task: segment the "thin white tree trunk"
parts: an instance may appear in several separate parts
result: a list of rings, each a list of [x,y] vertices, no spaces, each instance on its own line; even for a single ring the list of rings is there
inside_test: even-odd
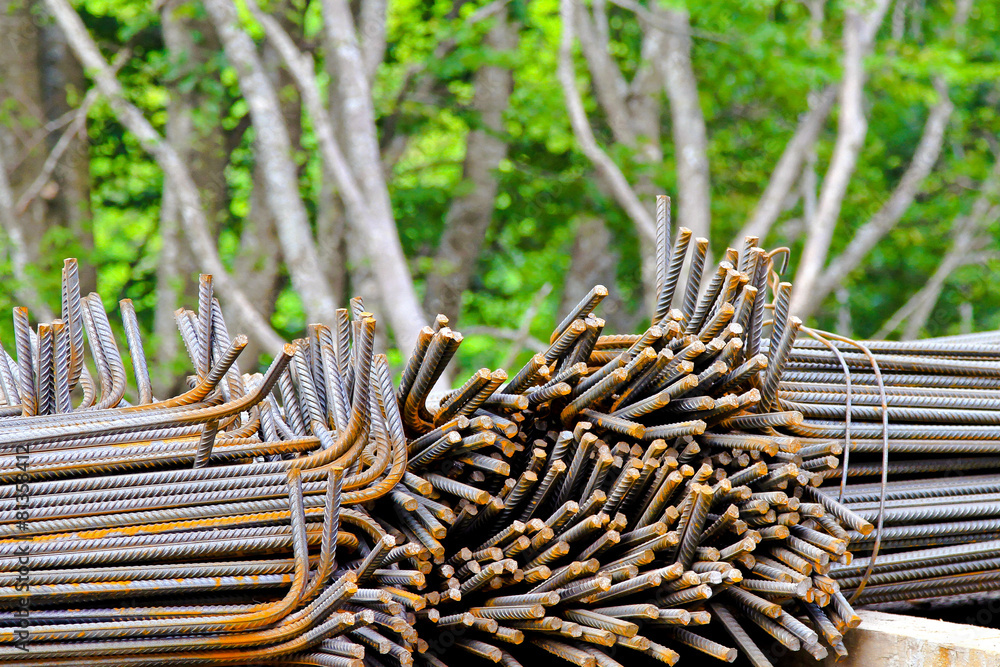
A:
[[[909,166],[887,202],[882,207],[853,237],[845,250],[831,262],[818,281],[812,299],[804,304],[798,315],[805,318],[824,300],[831,290],[842,284],[853,270],[858,267],[870,251],[898,222],[912,203],[923,181],[930,173],[940,153],[946,129],[953,110],[953,104],[949,98],[947,84],[941,77],[933,81],[940,100],[931,109]],[[956,43],[963,44],[965,39],[964,29],[974,0],[958,0],[952,19],[952,30]],[[906,3],[898,0],[896,8],[901,20]],[[893,30],[897,29],[897,15],[893,15]]]
[[[63,118],[67,114],[77,113],[78,118],[52,149],[43,169],[52,171],[49,175],[58,189],[55,198],[48,201],[46,215],[48,222],[70,230],[83,255],[88,256],[93,250],[93,230],[91,210],[91,185],[89,139],[86,129],[87,124],[86,97],[74,109],[71,105],[75,91],[86,90],[86,79],[82,68],[68,47],[62,31],[50,21],[43,8],[34,3],[22,3],[32,14],[36,25],[40,24],[39,37],[40,86],[47,122]],[[80,268],[81,290],[87,293],[96,289],[96,268],[86,261]],[[58,159],[52,158],[58,149],[63,151]],[[22,204],[20,200],[17,206],[20,215]]]
[[[2,149],[0,151],[0,223],[9,240],[9,255],[14,275],[17,283],[14,289],[15,296],[33,311],[41,319],[50,320],[53,316],[51,311],[39,295],[28,274],[27,267],[31,262],[26,246],[25,236],[21,220],[14,209],[14,198]]]
[[[729,244],[733,247],[739,247],[745,236],[757,236],[763,241],[784,209],[786,199],[798,180],[810,148],[814,146],[832,108],[837,92],[835,87],[830,86],[819,93],[808,112],[802,117],[791,140],[787,144],[769,180],[748,221]]]
[[[154,393],[161,396],[170,391],[174,382],[173,364],[180,352],[179,338],[173,313],[178,308],[179,298],[185,278],[182,265],[183,240],[181,234],[177,197],[165,177],[161,201],[159,224],[160,250],[157,258],[156,285],[156,310],[154,314],[153,332],[156,345],[152,377]],[[168,121],[167,135],[171,134]]]
[[[698,95],[697,83],[691,59],[692,44],[688,12],[681,10],[660,10],[656,13],[675,29],[665,32],[663,43],[663,58],[660,64],[671,113],[671,126],[677,169],[677,223],[691,229],[694,237],[710,238],[711,200],[706,126]]]
[[[599,26],[604,23],[599,20],[593,20],[589,12],[582,2],[577,2],[573,9],[576,20],[575,27],[579,35],[579,44],[590,71],[595,97],[604,111],[606,121],[616,142],[631,147],[636,146],[636,130],[627,105],[628,87],[620,70],[609,52],[607,36]],[[598,7],[594,7],[596,17]]]
[[[369,86],[371,86],[377,72],[378,66],[383,62],[386,45],[386,22],[387,0],[365,0],[361,3],[359,19],[362,57]]]
[[[874,216],[857,231],[843,252],[832,260],[813,289],[813,298],[804,305],[804,310],[797,311],[800,317],[808,317],[830,292],[842,284],[849,274],[860,265],[868,254],[885,235],[894,228],[914,200],[923,182],[930,173],[940,153],[946,129],[953,107],[946,90],[938,89],[943,98],[931,109],[920,139],[910,163],[890,197]]]
[[[204,0],[204,5],[213,22],[229,63],[235,68],[241,92],[248,105],[255,133],[256,159],[262,163],[267,202],[276,221],[284,261],[294,289],[302,300],[307,317],[316,322],[334,322],[336,304],[321,265],[307,214],[299,192],[298,175],[292,156],[293,147],[277,95],[258,56],[252,38],[239,24],[235,6],[231,0]]]
[[[159,223],[160,248],[156,269],[156,309],[154,315],[153,331],[156,342],[154,362],[151,370],[154,394],[162,396],[172,391],[179,381],[174,371],[174,364],[181,352],[180,342],[174,312],[179,306],[185,285],[191,280],[193,271],[186,261],[185,243],[181,228],[180,214],[174,182],[168,173],[164,175],[162,190]],[[167,107],[167,118],[164,138],[189,164],[193,128],[190,96],[183,93],[174,85]],[[165,2],[161,11],[161,24],[164,43],[170,57],[179,62],[190,62],[195,47],[192,32],[180,16],[175,16],[178,6],[177,2]],[[92,89],[88,94],[98,95],[98,89]]]
[[[322,0],[328,54],[336,66],[335,89],[340,102],[339,113],[344,131],[344,155],[368,207],[368,217],[364,218],[349,215],[352,239],[363,244],[364,254],[372,268],[379,290],[377,297],[393,330],[399,347],[404,350],[411,349],[419,330],[426,320],[420,306],[396,227],[380,156],[372,97],[352,16],[346,0]]]
[[[503,118],[513,86],[511,69],[498,65],[487,65],[479,68],[473,75],[474,97],[472,107],[478,114],[480,125],[468,133],[463,169],[463,180],[470,185],[468,192],[453,198],[445,218],[445,227],[426,284],[425,308],[428,313],[443,313],[451,319],[453,329],[461,312],[463,293],[468,289],[483,242],[493,217],[498,186],[496,171],[507,152],[507,144],[503,134]],[[490,49],[508,51],[516,45],[516,30],[509,25],[505,11],[499,14],[485,39],[485,45]]]
[[[648,165],[659,165],[663,159],[660,137],[661,98],[662,81],[655,66],[662,52],[663,32],[650,24],[657,22],[643,9],[639,18],[643,33],[639,67],[631,82],[627,82],[618,64],[612,56],[606,5],[602,0],[593,3],[590,11],[584,3],[578,0],[573,7],[581,51],[586,61],[596,99],[601,108],[615,143],[634,149],[636,161]],[[642,283],[646,298],[642,300],[650,303],[655,300],[655,245],[641,243]],[[633,188],[645,209],[652,214],[657,190],[649,175],[652,170],[644,170]]]
[[[381,272],[383,268],[390,269],[401,267],[384,267],[381,261],[373,261],[368,233],[381,234],[386,224],[371,226],[379,214],[371,205],[356,173],[352,170],[336,136],[330,112],[324,104],[315,77],[314,63],[310,57],[301,52],[277,21],[263,12],[253,0],[247,0],[247,6],[264,28],[268,38],[292,75],[313,125],[325,170],[336,186],[344,204],[349,224],[353,226],[353,236],[362,240],[362,253],[355,247],[348,247],[350,257],[368,265],[357,267],[356,273],[370,276],[376,292],[375,297],[382,299],[385,288],[385,277]],[[393,310],[394,300],[381,301],[388,309],[386,317],[396,333],[397,343],[401,349],[410,349],[419,327],[412,329],[412,339],[406,338],[409,328],[407,312],[398,313]],[[402,251],[390,212],[389,223],[401,258]],[[402,267],[411,292],[416,299],[408,271],[403,263]],[[392,253],[391,245],[385,249]],[[369,267],[377,267],[377,271]]]
[[[586,115],[577,85],[572,51],[575,37],[573,0],[560,0],[560,11],[562,31],[559,50],[558,75],[574,135],[583,153],[590,160],[615,199],[632,221],[644,243],[655,243],[655,223],[652,215],[642,204],[617,165],[598,145]]]
[[[825,264],[843,200],[862,148],[867,130],[867,121],[863,109],[865,76],[863,59],[870,52],[874,34],[888,7],[889,0],[876,0],[865,5],[870,10],[863,14],[855,2],[847,9],[844,21],[844,72],[841,88],[838,133],[832,158],[824,179],[814,219],[808,222],[808,234],[796,274],[789,312],[798,313],[814,307],[814,288]]]
[[[626,100],[629,116],[636,132],[638,155],[646,164],[657,164],[662,162],[663,156],[661,141],[660,123],[662,104],[660,97],[661,85],[660,78],[656,71],[655,62],[662,47],[663,32],[646,28],[641,48],[641,64],[626,91]],[[637,187],[641,193],[651,195],[651,202],[646,208],[655,209],[655,187],[650,183],[640,182]]]
[[[636,192],[648,211],[655,211],[656,195],[661,193],[651,176],[663,161],[663,150],[661,140],[662,92],[662,81],[656,63],[662,50],[663,32],[645,25],[640,54],[642,63],[629,84],[626,94],[626,102],[630,121],[636,135],[635,155],[638,161],[654,168],[643,170],[635,186]],[[656,301],[656,259],[655,244],[641,244],[640,254],[643,295],[642,303],[646,304],[646,314],[651,313]],[[623,311],[619,320],[623,323],[628,314]],[[632,328],[618,327],[619,332]],[[685,280],[686,271],[680,280]]]
[[[173,148],[165,142],[139,110],[126,99],[120,83],[115,77],[78,15],[66,0],[45,0],[46,5],[67,36],[69,42],[81,63],[90,74],[103,95],[107,98],[117,118],[137,139],[142,147],[154,158],[167,177],[174,181],[182,220],[191,248],[199,262],[209,272],[213,273],[220,298],[228,303],[250,335],[255,336],[269,349],[276,352],[283,346],[284,342],[257,311],[252,302],[227,272],[219,256],[200,202],[197,188],[184,162]]]

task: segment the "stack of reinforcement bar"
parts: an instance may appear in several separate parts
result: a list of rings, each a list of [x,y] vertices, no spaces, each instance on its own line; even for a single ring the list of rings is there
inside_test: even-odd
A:
[[[822,658],[830,649],[843,655],[842,634],[857,618],[829,572],[834,565],[851,566],[847,530],[872,531],[864,517],[816,490],[835,447],[825,435],[815,444],[782,432],[801,427],[802,414],[778,409],[781,371],[802,324],[787,313],[788,284],[774,287],[773,316],[765,316],[772,257],[749,238],[701,281],[708,243],[682,228],[668,244],[665,209],[661,206],[657,301],[653,324],[639,335],[604,335],[595,308],[607,291],[597,286],[553,331],[550,347],[512,375],[481,369],[457,389],[427,400],[462,339],[441,317],[423,332],[395,387],[384,356],[373,354],[375,320],[358,298],[329,325],[310,325],[307,337],[284,347],[263,375],[241,373],[235,362],[247,339],[228,334],[209,276],[201,280],[197,311],[177,311],[177,323],[194,368],[189,391],[173,398],[153,398],[134,311],[126,299],[120,306],[136,392],[128,402],[125,363],[99,296],[80,297],[75,262],[65,263],[62,319],[30,329],[26,310],[15,309],[16,358],[0,353],[2,469],[0,663],[30,665],[412,665],[456,665],[469,658],[514,667],[552,656],[581,667],[614,667],[640,658],[672,664],[685,652],[733,661],[739,653],[762,667],[774,642]],[[687,256],[693,278],[678,280]]]
[[[829,439],[829,454],[842,455],[845,465],[825,471],[831,482],[819,492],[830,502],[837,500],[870,523],[883,523],[880,531],[864,534],[852,530],[840,535],[858,556],[851,564],[835,566],[829,574],[847,591],[857,592],[857,603],[872,604],[956,596],[1000,590],[1000,485],[994,472],[1000,463],[1000,350],[995,335],[978,335],[907,342],[798,340],[792,349],[778,393],[783,408],[800,411],[807,419],[790,430],[810,438]]]
[[[505,375],[484,369],[430,407],[423,400],[443,366],[449,332],[426,330],[404,373],[399,395],[410,440],[408,474],[389,500],[398,521],[397,540],[420,544],[433,558],[427,570],[429,607],[417,613],[419,634],[435,638],[422,658],[437,666],[469,654],[506,665],[537,658],[542,650],[579,666],[627,664],[641,655],[673,665],[681,652],[699,651],[722,660],[735,660],[732,640],[754,665],[768,665],[767,649],[778,643],[823,658],[830,648],[843,655],[842,633],[859,620],[834,580],[825,575],[833,564],[852,562],[842,535],[847,528],[872,529],[866,522],[822,496],[810,501],[798,497],[823,480],[818,470],[829,463],[826,440],[812,451],[773,429],[801,422],[801,414],[775,410],[781,368],[802,323],[787,314],[788,284],[778,286],[769,336],[765,336],[765,294],[772,259],[749,238],[741,251],[731,250],[703,287],[698,280],[707,244],[682,228],[661,265],[659,297],[653,325],[641,335],[602,335],[603,321],[591,313],[604,292],[597,287],[554,329],[547,352],[537,355],[504,385]],[[694,246],[692,279],[680,290],[676,281],[689,244]],[[798,526],[806,517],[815,517],[816,526]]]

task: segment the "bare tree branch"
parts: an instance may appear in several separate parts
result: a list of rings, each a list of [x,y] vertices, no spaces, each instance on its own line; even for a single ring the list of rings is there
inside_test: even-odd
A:
[[[349,224],[353,223],[355,231],[363,241],[367,223],[375,216],[344,156],[336,137],[332,118],[322,99],[315,77],[315,66],[311,57],[301,52],[281,25],[262,11],[254,0],[246,0],[247,6],[264,28],[265,33],[290,72],[312,122],[324,168],[339,190]],[[377,273],[372,268],[372,263],[365,253],[370,250],[360,244],[347,244],[345,253],[354,267],[352,274],[355,288],[366,294],[378,294],[380,290]],[[335,211],[323,211],[325,218],[317,222],[329,231],[333,231]],[[385,349],[384,331],[380,330],[376,342],[379,349]],[[325,241],[335,243],[342,241],[344,235],[338,234],[336,238],[321,239],[321,243]],[[410,344],[399,340],[398,334],[397,341],[401,347]],[[388,317],[392,323],[392,312]]]
[[[297,170],[292,159],[292,144],[285,124],[277,94],[264,69],[250,35],[241,28],[233,0],[204,0],[204,6],[211,17],[227,58],[236,71],[241,92],[248,105],[254,128],[257,159],[262,162],[266,200],[275,219],[280,221],[277,228],[285,264],[295,290],[302,300],[307,317],[312,321],[333,322],[337,306],[321,266],[305,208],[299,190]]]
[[[18,198],[15,209],[21,215],[49,181],[56,169],[60,159],[73,142],[74,138],[85,130],[87,116],[97,97],[97,90],[90,90],[76,109],[72,110],[65,115],[69,120],[68,126],[51,150],[37,176]],[[112,71],[116,73],[126,60],[129,54],[128,50],[122,50],[115,58],[111,65]]]
[[[388,204],[386,190],[384,203],[373,202],[361,184],[362,176],[352,169],[336,137],[332,118],[322,99],[315,75],[312,59],[298,50],[294,43],[277,21],[262,12],[254,0],[248,0],[247,6],[264,28],[266,34],[292,75],[312,122],[325,168],[337,187],[345,206],[349,222],[354,228],[356,237],[364,243],[364,257],[379,269],[373,273],[380,297],[387,308],[387,316],[396,333],[397,342],[401,349],[407,349],[411,346],[423,317],[416,305],[416,298]],[[405,289],[397,294],[392,293],[393,284],[403,281]],[[355,81],[354,87],[367,90],[367,84],[362,77],[362,82]],[[356,44],[351,50],[356,63],[360,56]],[[376,145],[375,168],[381,177]],[[402,304],[399,313],[394,310],[395,304]],[[408,292],[414,303],[407,306]],[[398,260],[390,259],[397,251],[399,256]],[[363,124],[363,120],[355,119],[356,124]],[[372,101],[367,97],[368,108]],[[372,173],[368,167],[364,173]],[[401,275],[386,275],[394,272]],[[412,315],[414,308],[418,314]]]
[[[948,279],[956,269],[969,264],[978,263],[978,258],[968,254],[977,241],[981,241],[972,232],[957,237],[935,271],[925,285],[888,319],[874,336],[882,339],[900,326],[905,320],[906,324],[902,337],[905,341],[916,338],[927,322]]]
[[[702,30],[696,30],[689,27],[685,30],[671,22],[654,13],[634,0],[608,0],[613,4],[634,13],[641,22],[664,32],[669,32],[721,43],[727,43],[733,40],[723,35]]]
[[[592,14],[597,38],[604,44],[610,43],[610,25],[607,14],[607,0],[591,0]]]
[[[614,142],[633,150],[635,160],[640,164],[656,166],[663,162],[663,152],[660,136],[662,98],[660,94],[663,82],[656,64],[661,59],[665,32],[652,24],[662,25],[662,20],[642,21],[643,32],[639,64],[631,82],[627,82],[621,69],[613,57],[604,0],[592,1],[589,12],[583,0],[574,0],[575,29],[579,32],[579,44],[588,68],[596,100],[611,131]],[[652,170],[643,170],[630,188],[651,217],[657,187],[651,179]],[[655,291],[655,254],[651,243],[640,244],[642,287],[647,296]],[[618,201],[620,187],[600,164],[594,163],[601,183]],[[578,126],[586,132],[590,126],[585,113],[573,130],[582,145],[587,139],[577,132]],[[653,17],[647,10],[641,9],[645,16]],[[628,317],[623,310],[621,317]]]
[[[393,168],[404,153],[411,135],[396,131],[404,101],[415,100],[422,103],[432,97],[437,80],[432,76],[428,75],[427,62],[441,60],[456,48],[456,41],[449,36],[439,40],[431,58],[427,61],[410,66],[404,75],[394,105],[394,110],[381,124],[382,135],[380,140],[383,170],[384,174],[391,174]],[[470,26],[495,16],[508,5],[511,0],[493,0],[465,17],[463,25]]]
[[[560,11],[562,31],[559,51],[558,74],[573,132],[585,156],[593,163],[598,174],[607,185],[613,196],[635,225],[640,236],[647,243],[655,242],[655,223],[649,211],[644,208],[619,168],[597,143],[590,126],[576,82],[572,55],[575,25],[573,0],[560,0]]]
[[[584,3],[576,0],[575,13],[580,47],[588,67],[596,99],[602,109],[615,142],[634,150],[636,161],[646,165],[658,165],[664,159],[660,142],[661,96],[662,82],[654,65],[661,57],[664,32],[645,25],[641,49],[640,65],[631,83],[627,83],[621,69],[612,56],[605,3],[601,0],[592,3],[592,10],[588,11]],[[647,295],[652,295],[655,290],[655,254],[651,245],[644,243],[641,247],[643,288]],[[646,210],[651,212],[656,190],[648,170],[641,173],[633,188]]]
[[[221,126],[217,125],[214,132],[201,131],[195,120],[196,110],[205,99],[200,92],[178,84],[185,78],[193,76],[208,55],[207,51],[217,52],[218,43],[207,20],[187,14],[185,0],[166,0],[158,5],[161,12],[161,30],[168,57],[178,68],[177,75],[169,86],[164,139],[180,156],[199,188],[201,205],[209,225],[209,232],[215,237],[219,210],[225,205],[227,186],[224,177],[224,138],[220,137]],[[153,323],[156,348],[151,371],[155,395],[166,395],[179,388],[183,380],[177,373],[177,366],[182,350],[174,313],[184,298],[193,296],[191,277],[198,272],[198,263],[191,255],[183,231],[175,185],[169,174],[164,174],[161,196],[159,228],[160,244],[156,266],[156,306]],[[252,284],[244,280],[241,284],[246,294],[259,294]],[[244,359],[258,359],[258,347],[243,352]],[[268,311],[257,302],[254,307],[266,318]],[[253,190],[252,199],[262,198],[263,188]],[[204,34],[205,42],[196,41],[196,31]],[[237,324],[242,323],[237,314],[230,314]],[[243,275],[237,266],[235,275]],[[262,207],[252,206],[251,213]]]
[[[174,189],[165,177],[160,207],[159,230],[161,247],[157,257],[156,286],[156,309],[154,313],[153,334],[156,341],[155,362],[151,369],[154,392],[158,395],[165,395],[176,381],[173,364],[180,352],[180,343],[173,314],[177,308],[184,282],[184,273],[182,269],[183,240],[181,233],[180,214]],[[168,123],[168,138],[171,133]]]
[[[335,137],[333,122],[322,98],[315,76],[314,64],[311,57],[301,52],[279,22],[262,11],[255,0],[246,0],[247,6],[264,29],[267,37],[273,45],[291,74],[311,119],[325,167],[339,189],[342,200],[355,217],[362,219],[368,214],[367,205],[362,192]]]
[[[360,34],[360,43],[365,72],[369,85],[373,82],[379,66],[383,62],[386,45],[386,20],[387,4],[386,0],[366,0],[361,3],[359,20]]]
[[[953,107],[943,83],[939,81],[938,86],[941,99],[931,110],[911,162],[890,197],[874,216],[856,232],[845,250],[831,262],[816,284],[812,298],[806,305],[806,311],[799,310],[799,317],[808,317],[811,313],[837,285],[841,284],[854,269],[858,267],[867,255],[884,236],[895,226],[912,203],[922,183],[930,173],[939,155],[944,139],[945,132]]]
[[[40,171],[30,185],[23,191],[16,204],[15,208],[18,213],[23,213],[49,182],[57,166],[60,159],[76,137],[85,129],[86,116],[97,97],[94,90],[88,92],[78,109],[78,113],[70,125],[63,133],[50,152],[42,166]]]
[[[594,92],[598,102],[604,110],[607,122],[612,132],[615,142],[634,147],[636,143],[636,136],[627,106],[628,86],[619,68],[611,56],[607,34],[597,26],[601,23],[593,19],[582,2],[575,5],[574,12],[581,51],[586,59],[591,76]]]
[[[338,74],[335,83],[345,153],[350,168],[368,206],[369,218],[350,218],[355,242],[360,242],[373,269],[379,290],[378,298],[393,330],[400,348],[406,350],[412,347],[418,331],[426,320],[420,306],[397,231],[381,162],[371,90],[364,72],[363,63],[352,17],[346,0],[322,0],[328,50],[327,57],[332,59]]]
[[[845,281],[850,272],[858,266],[875,246],[899,221],[912,203],[922,183],[930,173],[940,153],[945,133],[953,108],[945,81],[940,76],[933,81],[940,100],[930,111],[910,164],[888,200],[872,218],[855,233],[847,247],[838,257],[834,259],[809,291],[811,296],[810,300],[800,300],[798,312],[801,317],[806,318],[819,307],[830,291]],[[952,19],[952,33],[959,44],[964,38],[964,28],[972,4],[971,0],[964,0],[957,4]],[[872,41],[879,24],[870,18],[865,29],[865,38]],[[904,6],[901,1],[896,7]]]
[[[954,225],[951,243],[941,262],[926,284],[889,318],[876,335],[880,337],[892,332],[903,322],[907,322],[903,335],[904,340],[915,338],[925,326],[949,277],[960,267],[982,260],[977,251],[989,244],[989,237],[985,232],[1000,216],[1000,160],[996,160],[990,174],[984,182],[969,214]]]
[[[472,107],[479,115],[480,126],[468,133],[462,180],[468,184],[468,191],[452,200],[445,219],[445,227],[426,283],[425,310],[430,313],[442,313],[451,318],[453,328],[460,314],[463,293],[469,286],[482,245],[493,216],[498,185],[496,171],[507,152],[507,142],[503,135],[503,118],[513,86],[513,76],[508,68],[492,65],[480,66],[473,75],[474,97]],[[495,23],[486,36],[485,43],[490,49],[509,50],[516,46],[516,34],[504,11],[497,15]]]
[[[810,149],[815,144],[832,108],[837,92],[835,86],[830,86],[819,93],[807,113],[803,115],[792,138],[788,143],[772,173],[765,189],[747,222],[729,244],[735,248],[747,236],[756,236],[764,240],[783,209],[785,200],[799,178],[803,164]]]
[[[68,41],[81,63],[91,74],[102,95],[106,97],[120,122],[135,136],[142,146],[156,161],[165,174],[175,182],[181,216],[189,242],[200,264],[214,275],[219,294],[238,316],[251,335],[256,336],[270,351],[280,350],[284,342],[261,316],[239,285],[227,272],[219,256],[200,202],[197,188],[185,164],[175,150],[164,141],[138,109],[126,99],[121,86],[86,29],[80,18],[66,0],[45,0],[50,12],[66,34]]]
[[[474,11],[465,18],[465,23],[471,25],[491,17],[495,15],[505,8],[512,0],[493,0]]]
[[[656,14],[676,29],[665,33],[663,44],[663,59],[660,64],[671,113],[671,125],[677,169],[678,222],[691,229],[695,237],[710,237],[710,225],[711,219],[709,173],[706,126],[698,95],[697,82],[691,60],[692,41],[690,35],[689,17],[686,11],[660,9]]]
[[[802,0],[807,7],[810,13],[809,28],[809,41],[813,46],[817,45],[821,42],[826,0]]]
[[[14,207],[13,194],[8,175],[3,151],[0,151],[0,224],[6,233],[10,243],[10,259],[17,284],[14,290],[16,297],[43,319],[49,320],[53,317],[52,313],[35,289],[27,273],[27,267],[31,262],[27,249],[21,221]]]
[[[330,273],[341,271],[341,280],[346,280],[346,265],[351,264],[353,287],[362,294],[379,294],[378,284],[361,244],[346,244],[341,254],[339,246],[344,240],[344,226],[337,218],[344,214],[360,225],[371,218],[370,208],[345,158],[335,135],[334,123],[327,108],[324,104],[315,77],[315,65],[310,55],[301,52],[291,37],[278,21],[263,12],[254,0],[246,0],[247,7],[264,28],[267,38],[291,75],[312,123],[326,174],[330,179],[326,185],[332,192],[322,194],[326,200],[320,204],[328,210],[322,210],[316,224],[320,235],[320,249],[327,242],[325,257],[339,257],[341,266],[328,268],[326,274],[333,284],[337,284],[343,293],[344,282],[334,283]],[[381,328],[377,334],[376,343],[377,349],[386,350],[385,333]],[[339,207],[333,196],[334,185],[338,188],[345,211],[331,210]]]
[[[512,343],[506,354],[499,364],[499,368],[511,368],[521,350],[527,347],[536,353],[542,351],[546,348],[545,343],[530,336],[530,327],[541,306],[552,290],[552,285],[546,282],[534,296],[531,303],[524,312],[518,328],[511,339]],[[543,349],[539,350],[539,344]]]
[[[663,161],[663,152],[660,137],[660,124],[662,103],[660,93],[662,84],[655,65],[662,48],[663,33],[658,30],[647,30],[643,37],[640,54],[640,65],[628,87],[626,94],[626,100],[628,111],[638,139],[637,151],[642,160],[647,164],[655,165]],[[654,186],[640,182],[638,188],[645,195],[647,187],[655,202]]]
[[[167,395],[179,382],[174,366],[181,353],[181,342],[178,335],[174,313],[180,304],[190,270],[185,259],[185,248],[177,196],[173,182],[169,175],[164,175],[159,214],[160,249],[157,257],[156,274],[156,309],[154,313],[153,332],[157,344],[151,372],[154,395]],[[164,140],[186,159],[191,150],[192,120],[192,100],[174,85],[167,106],[167,119],[164,130]],[[183,24],[176,2],[167,1],[161,4],[161,28],[164,44],[170,57],[181,63],[182,53],[193,54],[189,28]],[[95,86],[87,94],[99,92]]]
[[[825,175],[814,219],[809,222],[809,232],[799,263],[790,304],[790,311],[797,313],[808,309],[819,276],[825,263],[844,197],[867,133],[867,122],[863,106],[865,76],[863,59],[870,52],[875,33],[888,8],[889,0],[873,0],[867,13],[861,14],[856,2],[848,6],[844,21],[844,74],[841,86],[838,134],[830,164]]]
[[[952,228],[952,241],[940,264],[926,284],[889,318],[876,335],[881,337],[889,334],[905,321],[910,319],[903,336],[907,338],[915,337],[924,326],[948,277],[959,267],[982,260],[981,253],[976,253],[989,241],[983,232],[1000,217],[1000,206],[997,202],[1000,197],[1000,160],[996,160],[983,184],[969,214],[955,223]]]

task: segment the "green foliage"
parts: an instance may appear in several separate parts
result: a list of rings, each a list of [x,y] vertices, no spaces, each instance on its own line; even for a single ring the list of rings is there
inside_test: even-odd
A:
[[[472,74],[487,63],[511,68],[515,83],[503,130],[509,153],[496,172],[500,184],[494,216],[458,325],[514,328],[545,283],[555,288],[529,326],[533,336],[545,341],[555,318],[577,218],[584,213],[605,219],[619,256],[618,287],[632,311],[641,309],[639,243],[632,225],[598,182],[574,141],[555,71],[560,30],[557,0],[514,0],[507,8],[519,31],[517,48],[507,52],[487,48],[482,41],[493,19],[470,23],[468,17],[486,1],[392,0],[389,4],[386,56],[373,85],[382,142],[406,136],[406,148],[390,170],[390,192],[401,240],[420,290],[452,200],[469,189],[462,170],[467,134],[481,125],[472,105]],[[943,77],[955,106],[941,157],[902,221],[847,281],[855,335],[868,335],[927,280],[947,248],[951,227],[969,208],[999,149],[1000,4],[977,1],[962,36],[952,28],[953,3],[919,3],[920,13],[908,17],[902,36],[894,35],[888,16],[867,65],[867,138],[841,212],[832,252],[837,253],[887,199],[909,163],[930,107],[938,100],[932,81]],[[695,31],[693,59],[708,129],[712,185],[713,247],[720,250],[750,215],[813,92],[839,80],[843,3],[831,3],[816,35],[806,4],[794,0],[738,3],[687,3]],[[79,0],[77,7],[108,59],[124,47],[132,53],[118,74],[128,96],[163,133],[170,94],[194,95],[200,101],[192,119],[199,132],[224,134],[229,159],[223,175],[228,196],[220,214],[218,240],[223,260],[231,266],[255,185],[253,137],[236,81],[196,1],[179,10],[205,27],[194,39],[209,55],[171,54],[165,51],[157,8],[140,0]],[[97,264],[107,308],[126,294],[135,300],[145,327],[152,324],[162,182],[160,170],[103,103],[97,103],[88,115],[94,239],[92,254],[80,259]],[[976,328],[1000,327],[1000,265],[994,260],[985,266],[966,266],[951,277],[925,333],[937,335],[957,332],[959,304],[973,302]],[[609,144],[609,134],[581,71],[581,85],[592,126],[632,183],[645,176],[660,190],[676,195],[675,161],[665,98],[662,131],[664,163],[651,168],[638,164],[628,148]],[[635,15],[608,2],[612,54],[627,78],[640,66],[641,31]],[[264,2],[309,46],[323,42],[319,2]],[[308,118],[302,122],[300,162],[303,194],[314,215],[323,177]],[[48,303],[58,303],[58,282],[50,277],[62,255],[83,252],[79,240],[56,229],[47,241],[40,288]],[[509,343],[470,335],[458,359],[465,368],[494,365],[508,353]],[[279,296],[272,324],[286,335],[299,335],[306,321],[300,301],[286,288]],[[803,203],[797,200],[782,216],[766,244],[800,246]],[[816,148],[820,184],[836,137],[835,111]],[[833,299],[817,318],[820,325],[834,326]],[[327,86],[322,49],[315,49],[319,82]],[[241,14],[252,35],[262,42],[260,27]],[[411,92],[429,78],[429,94],[414,98]],[[294,104],[294,90],[285,87],[281,99]]]

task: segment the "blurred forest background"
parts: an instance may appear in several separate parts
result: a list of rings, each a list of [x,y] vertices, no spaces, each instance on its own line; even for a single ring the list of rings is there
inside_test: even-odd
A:
[[[4,283],[0,306],[26,305],[41,319],[57,308],[62,257],[80,257],[84,291],[98,290],[111,310],[125,296],[133,298],[155,358],[157,386],[168,387],[189,367],[172,319],[175,307],[194,307],[198,272],[212,272],[232,330],[249,334],[261,356],[360,294],[388,333],[382,346],[409,351],[417,329],[441,311],[466,338],[458,357],[464,368],[508,365],[541,347],[557,317],[597,282],[612,290],[600,311],[609,331],[633,331],[647,315],[655,194],[673,195],[673,220],[710,239],[714,257],[746,233],[792,249],[793,310],[826,328],[855,336],[911,337],[1000,328],[1000,3],[986,0],[776,0],[688,2],[657,0],[0,0],[0,270]],[[9,345],[11,324],[3,317],[0,338]]]

